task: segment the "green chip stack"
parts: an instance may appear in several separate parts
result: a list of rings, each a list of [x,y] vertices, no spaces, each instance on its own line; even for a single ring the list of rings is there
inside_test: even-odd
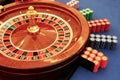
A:
[[[91,20],[93,16],[93,10],[89,9],[91,8],[87,8],[80,11],[83,15],[84,15],[87,20]]]

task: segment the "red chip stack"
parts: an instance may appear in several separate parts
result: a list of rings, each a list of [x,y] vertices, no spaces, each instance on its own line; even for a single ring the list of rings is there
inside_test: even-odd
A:
[[[82,66],[89,70],[93,72],[98,72],[98,69],[101,68],[106,68],[108,60],[107,56],[105,56],[102,52],[98,52],[97,50],[90,48],[92,47],[87,47],[85,51],[83,52],[85,53],[80,56],[81,63],[80,61],[81,66]]]
[[[108,19],[100,19],[98,20],[94,20],[88,21],[89,26],[90,30],[91,33],[100,32],[108,31],[110,28],[110,23]]]

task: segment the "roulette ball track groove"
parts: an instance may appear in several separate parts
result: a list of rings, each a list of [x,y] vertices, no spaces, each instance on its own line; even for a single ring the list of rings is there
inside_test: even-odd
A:
[[[0,72],[3,77],[8,77],[4,80],[6,80],[10,78],[16,80],[25,80],[23,79],[30,80],[39,80],[37,79],[46,80],[51,80],[55,79],[58,80],[60,76],[64,73],[69,74],[72,70],[72,68],[77,66],[79,55],[81,53],[85,46],[87,42],[89,34],[89,30],[87,22],[83,16],[78,11],[71,7],[61,3],[53,1],[49,1],[40,0],[42,1],[24,2],[26,3],[18,2],[9,4],[4,6],[5,10],[4,12],[0,13],[0,21],[3,22],[0,26],[0,56]],[[27,11],[29,6],[33,6],[37,12],[37,14],[34,20],[39,28],[40,28],[40,32],[35,33],[27,31],[27,27],[29,27],[31,19],[30,21],[29,17],[26,14]],[[50,38],[50,43],[49,41],[47,38]],[[23,32],[25,32],[24,36]]]

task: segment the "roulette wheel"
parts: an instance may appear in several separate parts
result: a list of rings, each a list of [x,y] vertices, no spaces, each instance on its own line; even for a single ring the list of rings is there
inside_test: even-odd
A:
[[[0,14],[0,74],[2,78],[2,79],[7,80],[38,80],[38,79],[43,80],[51,80],[55,79],[58,80],[67,76],[65,75],[70,73],[74,67],[76,67],[78,62],[77,59],[79,59],[79,55],[82,51],[87,43],[89,35],[89,30],[87,22],[85,18],[78,11],[71,7],[66,5],[59,2],[49,0],[43,1],[45,0],[39,0],[41,1],[21,2],[15,2],[4,6],[4,10]]]

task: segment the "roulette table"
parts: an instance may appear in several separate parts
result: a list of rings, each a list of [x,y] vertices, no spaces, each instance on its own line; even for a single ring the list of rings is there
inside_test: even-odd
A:
[[[41,1],[20,2],[15,2],[8,4],[4,6],[4,10],[1,11],[0,16],[0,67],[0,71],[1,79],[6,80],[54,80],[59,80],[59,79],[63,80],[68,80],[69,77],[74,70],[78,65],[78,61],[80,53],[82,53],[82,51],[85,47],[87,43],[89,35],[89,30],[87,22],[83,15],[81,14],[75,9],[62,3],[56,2],[57,1],[45,0],[39,0]]]

